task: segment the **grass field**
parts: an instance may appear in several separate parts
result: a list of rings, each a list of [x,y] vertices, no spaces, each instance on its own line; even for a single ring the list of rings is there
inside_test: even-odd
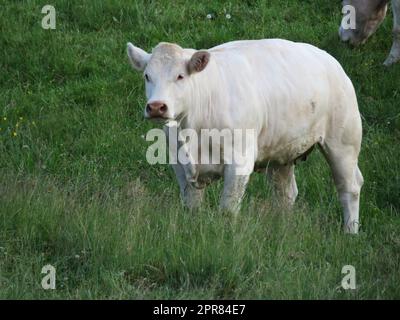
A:
[[[386,70],[382,65],[391,45],[392,18],[390,14],[378,32],[362,48],[352,49],[338,41],[337,31],[341,18],[339,1],[308,0],[200,1],[74,1],[59,0],[51,2],[56,7],[57,30],[41,29],[43,1],[1,1],[0,7],[0,299],[41,298],[113,299],[168,298],[332,299],[400,299],[400,64]],[[178,187],[172,169],[167,166],[149,166],[144,155],[149,144],[141,137],[155,125],[143,119],[144,85],[141,76],[130,69],[126,55],[126,43],[130,41],[148,51],[160,41],[176,42],[185,47],[207,48],[234,39],[280,38],[311,43],[324,49],[336,57],[354,82],[363,119],[364,135],[360,164],[365,180],[361,202],[361,232],[357,237],[342,234],[341,211],[327,165],[318,151],[296,169],[299,197],[293,212],[285,212],[274,206],[265,176],[253,173],[238,222],[234,225],[229,216],[220,214],[217,207],[222,183],[217,183],[207,190],[207,199],[201,211],[193,214],[181,206]],[[56,290],[43,290],[41,269],[47,263],[57,268]],[[356,269],[357,289],[344,291],[341,287],[343,265],[353,265]]]

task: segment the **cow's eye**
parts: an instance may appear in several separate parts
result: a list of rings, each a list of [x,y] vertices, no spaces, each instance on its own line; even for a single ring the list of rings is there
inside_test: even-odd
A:
[[[147,73],[146,75],[145,73],[144,77],[147,82],[150,82],[150,78]]]
[[[180,73],[177,77],[177,80],[183,80],[184,78],[185,77],[181,74]]]

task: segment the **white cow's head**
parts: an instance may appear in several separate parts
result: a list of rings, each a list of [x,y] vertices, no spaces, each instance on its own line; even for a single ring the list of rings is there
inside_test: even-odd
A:
[[[192,78],[194,74],[203,71],[209,62],[210,54],[206,51],[185,50],[175,44],[165,43],[161,43],[153,49],[152,53],[150,54],[128,42],[127,47],[128,57],[134,69],[143,72],[145,82],[147,101],[144,114],[146,118],[159,119],[163,120],[176,119],[187,113],[188,109],[190,93],[193,85]]]
[[[390,0],[343,0],[343,7],[351,5],[355,10],[355,28],[351,29],[346,29],[341,25],[339,29],[339,35],[342,41],[349,41],[351,44],[356,46],[364,43],[378,28],[384,19],[386,15],[388,2]]]

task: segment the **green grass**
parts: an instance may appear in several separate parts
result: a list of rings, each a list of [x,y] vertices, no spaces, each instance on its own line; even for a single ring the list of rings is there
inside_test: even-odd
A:
[[[387,69],[381,65],[390,49],[392,20],[390,16],[367,44],[360,48],[352,49],[338,41],[337,30],[341,18],[339,5],[336,1],[291,0],[215,2],[169,1],[57,1],[52,2],[57,12],[57,30],[42,30],[41,25],[43,1],[2,1],[0,8],[0,298],[162,298],[363,299],[400,298],[400,65]],[[341,212],[328,168],[322,156],[316,151],[296,171],[300,195],[293,212],[283,212],[275,206],[264,176],[253,173],[246,195],[242,212],[235,225],[230,216],[220,214],[217,207],[221,183],[217,183],[207,190],[207,199],[200,212],[192,213],[182,208],[173,172],[168,166],[150,166],[144,157],[148,144],[141,136],[156,125],[143,120],[144,90],[141,76],[130,69],[125,52],[128,40],[148,51],[160,41],[176,42],[185,47],[206,48],[235,39],[254,39],[275,37],[311,43],[329,52],[342,63],[355,85],[363,118],[364,136],[360,164],[365,180],[361,202],[361,233],[357,236],[343,235],[341,225]],[[41,289],[42,267],[49,263],[57,268],[57,290]],[[341,290],[342,266],[352,264],[357,271],[357,290]],[[210,12],[214,17],[211,21],[205,18]],[[233,17],[229,20],[224,17],[227,12]]]

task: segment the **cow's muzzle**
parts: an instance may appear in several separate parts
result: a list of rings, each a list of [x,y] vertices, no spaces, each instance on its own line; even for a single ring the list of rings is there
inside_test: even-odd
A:
[[[164,102],[160,101],[151,101],[153,102],[149,102],[146,107],[146,117],[151,118],[167,118],[167,114],[168,108],[166,104]]]
[[[338,33],[341,40],[341,41],[346,42],[348,42],[351,38],[351,32],[347,30],[344,30],[341,25],[339,28],[339,29]]]

